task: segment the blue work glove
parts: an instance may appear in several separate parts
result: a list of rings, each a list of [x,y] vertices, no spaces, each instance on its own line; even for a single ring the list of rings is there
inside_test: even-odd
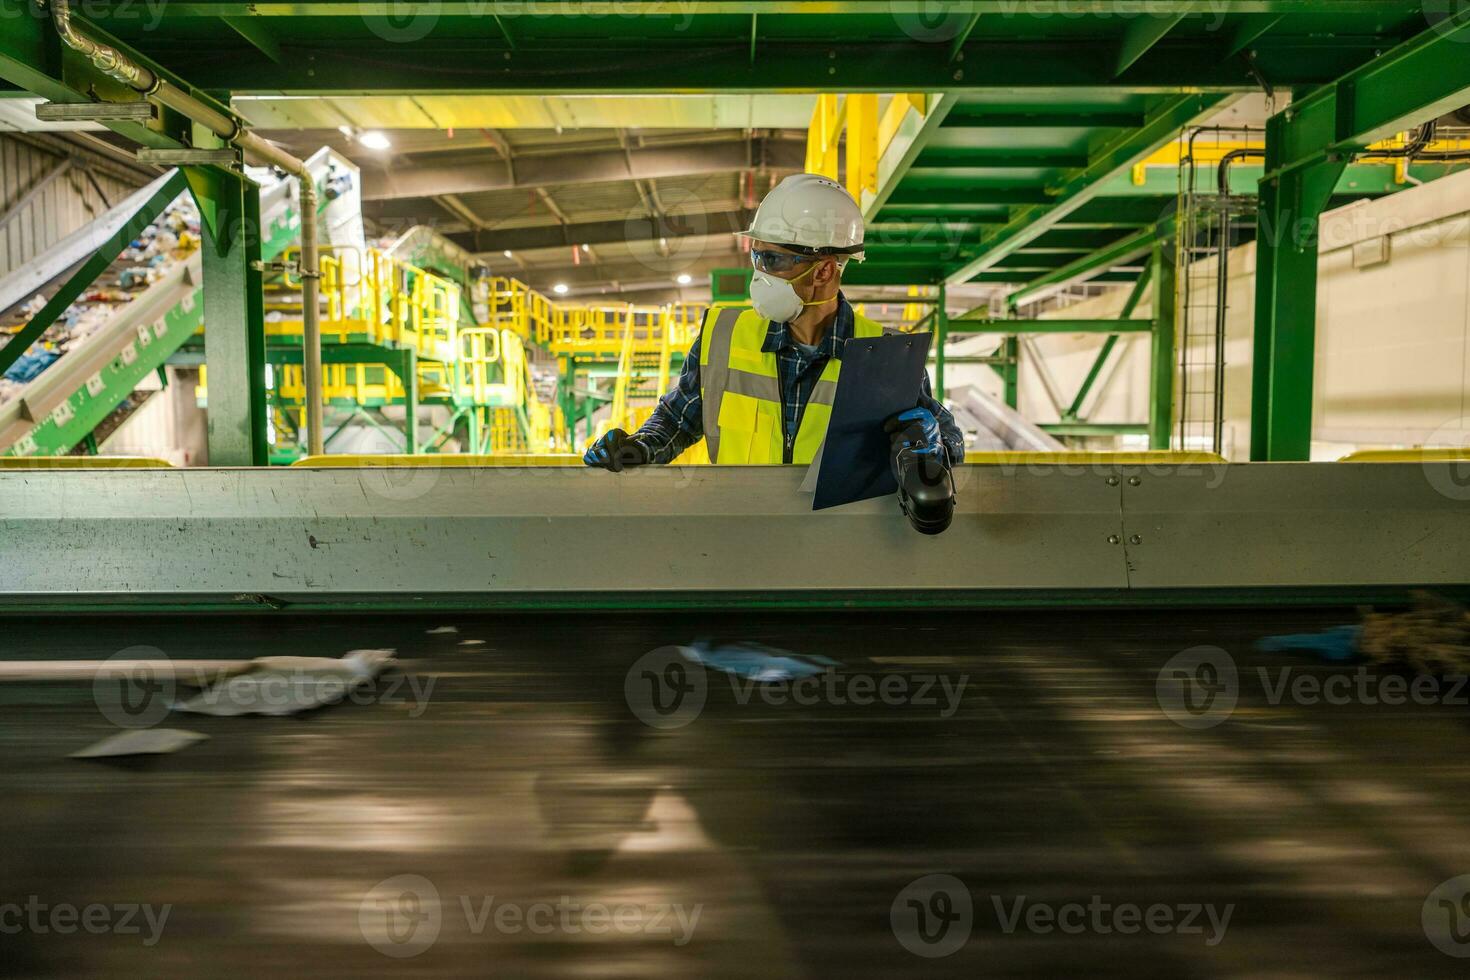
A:
[[[621,429],[612,429],[593,443],[584,455],[584,463],[588,466],[602,468],[615,472],[620,472],[626,468],[647,464],[649,460],[647,449],[639,442]]]
[[[949,460],[942,440],[938,421],[927,408],[915,407],[890,417],[885,423],[885,431],[890,437],[895,456],[901,450],[910,450],[914,455],[935,456],[947,465]]]

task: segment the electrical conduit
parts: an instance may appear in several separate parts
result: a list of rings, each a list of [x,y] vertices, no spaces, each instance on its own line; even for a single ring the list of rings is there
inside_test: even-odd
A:
[[[52,21],[63,42],[89,59],[96,68],[152,100],[175,111],[206,128],[247,155],[296,176],[300,189],[301,231],[301,268],[304,354],[303,363],[309,454],[323,454],[323,429],[322,376],[318,289],[319,284],[317,192],[314,180],[305,163],[262,138],[243,129],[237,120],[216,110],[111,47],[86,36],[71,24],[70,0],[51,0]]]

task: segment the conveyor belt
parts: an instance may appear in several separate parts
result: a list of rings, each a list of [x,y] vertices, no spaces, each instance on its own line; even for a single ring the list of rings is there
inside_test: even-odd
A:
[[[513,618],[154,618],[6,624],[6,660],[101,658],[142,643],[180,659],[340,653],[356,647],[396,647],[427,701],[342,705],[303,719],[181,719],[212,739],[179,754],[129,768],[64,757],[110,732],[86,684],[0,683],[0,779],[8,842],[0,851],[0,902],[172,904],[156,945],[137,935],[4,934],[4,973],[28,976],[180,976],[814,977],[1462,975],[1463,965],[1428,942],[1420,917],[1434,886],[1470,870],[1470,747],[1463,706],[1269,705],[1254,669],[1278,664],[1249,652],[1254,637],[1347,622],[1353,612],[1155,614],[742,617]],[[713,675],[703,712],[684,728],[656,731],[632,716],[625,699],[626,670],[644,651],[698,637],[753,640],[842,661],[842,674],[968,682],[951,717],[935,706],[742,703],[723,675]],[[1091,903],[1234,908],[1225,934],[1162,934],[1003,930],[995,905]],[[1243,681],[1236,713],[1216,728],[1193,732],[1168,721],[1155,698],[1157,672],[1176,652],[1209,643],[1236,655]],[[894,901],[909,883],[936,872],[961,878],[973,901],[972,935],[952,956],[929,960],[906,952],[889,922]],[[689,943],[652,929],[634,935],[472,926],[489,895],[497,907],[700,907]],[[385,957],[364,940],[359,915],[380,882],[405,874],[425,877],[439,893],[439,937],[410,960]],[[1297,672],[1320,677],[1334,670],[1295,660]],[[452,621],[459,634],[425,634]]]

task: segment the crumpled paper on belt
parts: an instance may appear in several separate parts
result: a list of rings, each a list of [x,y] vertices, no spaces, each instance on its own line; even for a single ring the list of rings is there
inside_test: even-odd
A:
[[[242,670],[206,688],[196,695],[172,706],[172,710],[218,716],[260,715],[287,716],[341,700],[353,692],[372,685],[379,674],[396,663],[393,649],[353,650],[338,659],[314,657],[262,657],[248,662]]]

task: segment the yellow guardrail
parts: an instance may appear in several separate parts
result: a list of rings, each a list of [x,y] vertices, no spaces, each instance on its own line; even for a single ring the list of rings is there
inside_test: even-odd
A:
[[[472,405],[475,418],[487,436],[480,448],[554,450],[565,443],[565,418],[560,404],[544,404],[538,399],[527,344],[558,357],[621,361],[633,375],[633,353],[638,357],[639,378],[647,380],[653,367],[640,359],[651,350],[659,378],[668,378],[673,348],[684,350],[694,341],[707,304],[682,302],[659,306],[558,304],[515,278],[493,277],[473,289],[477,315],[483,306],[483,324],[460,325],[461,293],[458,285],[377,249],[325,248],[321,257],[322,337],[326,343],[361,343],[417,353],[416,379],[420,398],[450,398]],[[323,366],[323,397],[330,403],[385,404],[406,398],[401,378],[384,363],[328,363]],[[276,364],[273,387],[277,400],[299,405],[306,393],[300,364]],[[299,298],[270,305],[277,313],[295,310],[298,316],[267,320],[266,333],[274,337],[300,337]],[[619,418],[645,417],[651,406],[631,404],[626,379],[622,378]],[[300,288],[289,273],[270,286],[278,293]],[[197,396],[207,398],[207,377],[202,369]],[[630,356],[620,357],[631,343]]]
[[[1470,447],[1443,448],[1389,449],[1360,450],[1342,457],[1340,462],[1361,463],[1414,463],[1437,462],[1470,462]]]
[[[584,465],[580,455],[561,453],[504,453],[482,454],[454,453],[456,454],[380,455],[347,454],[307,456],[292,462],[291,466],[321,468],[371,467],[513,467],[532,466],[543,467],[574,466],[579,467]]]
[[[879,94],[865,93],[842,95],[829,93],[818,96],[808,131],[805,171],[839,179],[839,148],[845,134],[846,189],[861,203],[863,192],[877,193],[879,163],[911,108],[924,117],[930,108],[927,95],[920,93],[899,93],[890,95],[886,110],[879,117]]]
[[[15,471],[46,469],[141,469],[174,468],[172,463],[157,458],[134,456],[38,456],[34,457],[0,457],[0,470]]]
[[[977,465],[1116,465],[1223,464],[1228,462],[1223,456],[1209,452],[1150,450],[1109,452],[1081,451],[1031,452],[1027,451],[972,452],[966,454],[965,463]]]

